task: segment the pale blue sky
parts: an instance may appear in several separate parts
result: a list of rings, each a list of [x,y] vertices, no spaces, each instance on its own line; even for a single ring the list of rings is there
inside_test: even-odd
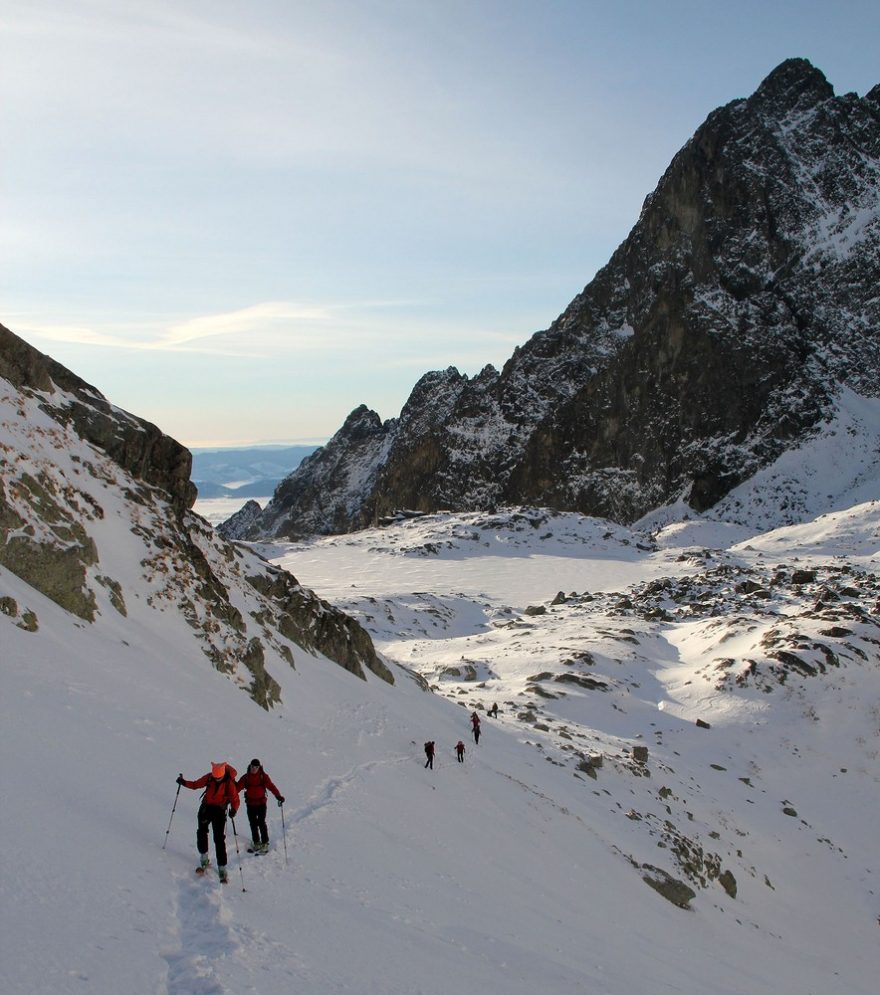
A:
[[[0,207],[0,321],[101,389],[111,399],[189,445],[325,439],[362,402],[393,418],[421,373],[453,364],[466,374],[506,360],[515,346],[552,321],[625,238],[670,159],[714,107],[750,93],[780,61],[805,56],[824,72],[838,93],[864,93],[880,80],[880,4],[873,2],[637,0],[198,0],[0,0]]]

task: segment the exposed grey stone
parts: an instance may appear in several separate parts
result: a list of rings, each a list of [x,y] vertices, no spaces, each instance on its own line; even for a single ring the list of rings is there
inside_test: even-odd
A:
[[[719,883],[730,897],[735,899],[737,894],[737,886],[736,879],[729,869],[722,872],[718,879]]]
[[[817,575],[815,570],[798,569],[793,572],[790,579],[792,584],[797,585],[801,585],[814,582]]]
[[[696,896],[696,892],[682,881],[674,878],[662,869],[647,865],[643,865],[644,873],[641,878],[652,888],[668,901],[677,907],[686,910],[690,909],[690,903]]]

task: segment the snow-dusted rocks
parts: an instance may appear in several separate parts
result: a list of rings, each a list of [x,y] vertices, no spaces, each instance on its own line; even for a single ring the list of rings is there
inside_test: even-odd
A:
[[[189,478],[192,461],[189,451],[154,425],[113,405],[95,388],[0,325],[0,376],[15,389],[27,390],[38,399],[40,409],[61,425],[70,425],[77,436],[98,447],[120,466],[138,479],[163,490],[175,510],[182,511],[191,508],[197,493]]]
[[[141,632],[165,626],[183,631],[193,652],[202,654],[267,708],[278,702],[280,691],[274,672],[293,666],[295,651],[323,655],[363,678],[367,669],[385,680],[393,680],[361,626],[252,552],[230,546],[204,520],[188,511],[194,493],[182,468],[188,470],[189,452],[148,424],[114,407],[98,392],[0,326],[0,407],[4,432],[0,438],[0,566],[86,624],[113,617]],[[6,595],[0,603],[1,611],[31,632],[39,627],[39,612],[31,603]]]

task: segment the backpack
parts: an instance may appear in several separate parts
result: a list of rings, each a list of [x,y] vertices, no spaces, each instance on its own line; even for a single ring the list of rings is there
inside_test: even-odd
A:
[[[231,781],[234,787],[237,776],[237,771],[231,764],[227,763],[223,779],[220,782],[225,786]],[[200,797],[200,801],[203,802],[207,793],[207,787]]]

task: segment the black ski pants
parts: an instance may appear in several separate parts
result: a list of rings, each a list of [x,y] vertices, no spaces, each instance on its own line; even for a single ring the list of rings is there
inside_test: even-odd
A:
[[[267,803],[263,802],[258,804],[247,804],[246,809],[251,831],[252,840],[255,845],[263,844],[267,844],[269,840],[266,820],[267,808]]]
[[[227,865],[227,855],[225,839],[226,807],[202,803],[198,811],[197,822],[197,849],[200,854],[206,854],[208,850],[208,832],[210,826],[212,830],[218,868]]]

